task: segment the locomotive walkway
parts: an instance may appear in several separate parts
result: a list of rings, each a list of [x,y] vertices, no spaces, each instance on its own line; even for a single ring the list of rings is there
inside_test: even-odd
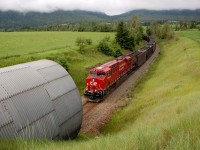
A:
[[[160,51],[158,44],[156,50],[153,54],[140,68],[129,75],[126,80],[122,83],[101,102],[99,103],[95,103],[87,102],[84,97],[82,97],[83,111],[83,120],[81,128],[81,132],[90,134],[94,135],[98,135],[99,134],[99,130],[104,124],[108,122],[113,113],[120,107],[126,106],[128,104],[124,101],[120,101],[123,99],[127,97],[127,96],[131,91],[130,92],[130,87],[134,87],[143,76],[147,73],[150,66],[155,60],[157,58]]]

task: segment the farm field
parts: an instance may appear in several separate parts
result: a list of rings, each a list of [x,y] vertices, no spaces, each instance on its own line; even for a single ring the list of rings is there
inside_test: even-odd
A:
[[[97,44],[103,37],[107,36],[114,37],[114,33],[86,32],[0,32],[0,58],[4,57],[19,56],[27,54],[32,54],[40,52],[53,51],[64,51],[77,49],[77,47],[75,44],[76,39],[79,37],[83,37],[92,39],[93,43],[93,44]]]
[[[43,59],[59,59],[66,60],[68,65],[69,72],[78,86],[80,92],[83,93],[85,86],[85,79],[88,73],[86,68],[90,68],[90,67],[106,61],[113,58],[105,55],[101,53],[96,50],[96,46],[100,40],[101,40],[105,37],[110,37],[110,39],[114,39],[115,33],[86,32],[0,32],[0,67],[4,67],[36,60]],[[86,47],[85,46],[84,53],[79,52],[79,48],[75,42],[78,37],[90,38],[93,44]]]
[[[77,139],[70,141],[51,141],[53,140],[23,141],[19,140],[13,141],[0,140],[0,144],[2,148],[35,149],[48,149],[52,150],[69,149],[131,149],[178,149],[182,150],[187,149],[200,149],[200,130],[199,126],[200,122],[200,103],[199,99],[200,95],[199,91],[200,87],[199,81],[200,71],[200,43],[197,41],[200,40],[200,32],[198,31],[176,32],[178,37],[170,41],[164,41],[159,44],[161,51],[160,56],[152,67],[136,88],[132,88],[133,91],[125,101],[130,102],[129,106],[123,108],[116,113],[108,124],[102,130],[102,134],[97,137],[92,137],[88,135],[80,134]],[[81,66],[88,67],[91,62]],[[109,58],[102,55],[102,58],[109,59]],[[80,54],[79,58],[84,55]],[[85,55],[90,55],[86,53]]]

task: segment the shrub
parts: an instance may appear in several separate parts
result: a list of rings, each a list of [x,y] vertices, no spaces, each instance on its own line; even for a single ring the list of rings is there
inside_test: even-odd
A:
[[[85,41],[87,45],[91,45],[92,43],[92,39],[88,39],[90,38],[86,39]]]
[[[122,55],[122,50],[120,46],[116,41],[117,40],[112,40],[111,42],[110,37],[107,36],[103,38],[99,43],[97,47],[97,50],[105,54],[106,55],[111,56],[118,57]]]
[[[107,42],[103,39],[104,40],[100,41],[97,47],[98,50],[105,54],[109,56],[114,56],[114,52],[113,51],[110,47],[108,43],[109,42]]]
[[[55,55],[57,56],[50,56],[45,58],[56,62],[66,69],[68,71],[69,71],[68,64],[68,63],[65,57],[63,56],[65,55],[59,54]]]
[[[76,45],[80,47],[79,48],[80,53],[83,53],[84,52],[84,48],[86,45],[86,39],[82,37],[78,37],[76,40]]]
[[[110,36],[105,36],[103,39],[103,41],[108,42],[110,41]]]
[[[122,51],[120,49],[116,49],[118,50],[115,50],[114,57],[118,57],[122,55]]]
[[[83,37],[78,37],[76,40],[76,45],[80,47],[79,48],[80,53],[84,53],[84,49],[86,45],[91,45],[92,44],[92,40],[88,38],[89,39],[87,39]]]

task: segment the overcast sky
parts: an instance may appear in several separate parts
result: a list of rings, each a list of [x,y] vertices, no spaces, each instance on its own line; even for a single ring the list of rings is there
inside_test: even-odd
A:
[[[15,10],[23,12],[33,11],[44,12],[51,12],[57,10],[72,10],[76,9],[92,11],[97,11],[104,12],[109,15],[115,15],[119,14],[135,9],[152,9],[156,10],[167,9],[195,9],[200,8],[200,0],[0,0],[0,10],[4,11],[11,10]]]

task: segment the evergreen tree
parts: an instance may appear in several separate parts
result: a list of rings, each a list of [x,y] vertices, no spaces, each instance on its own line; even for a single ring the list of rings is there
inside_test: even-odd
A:
[[[130,33],[130,32],[127,27],[124,23],[123,21],[120,21],[117,27],[117,32],[115,37],[116,41],[120,46],[121,48],[126,49],[132,50],[134,47],[134,38]]]

